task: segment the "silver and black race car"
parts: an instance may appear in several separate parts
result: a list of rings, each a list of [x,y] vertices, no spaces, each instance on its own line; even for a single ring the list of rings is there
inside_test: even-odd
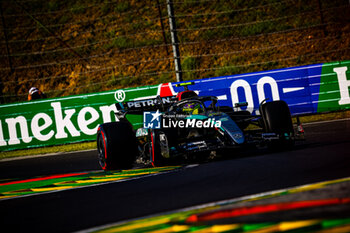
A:
[[[101,124],[98,129],[97,138],[98,159],[101,167],[105,170],[123,169],[130,168],[136,161],[157,166],[161,166],[178,161],[199,157],[208,156],[214,152],[235,153],[230,150],[251,145],[285,148],[293,147],[297,134],[294,130],[288,105],[282,100],[261,103],[259,109],[260,115],[253,115],[247,110],[236,110],[248,105],[246,102],[235,104],[234,108],[226,106],[217,106],[217,97],[209,96],[198,96],[194,91],[186,90],[176,96],[133,101],[116,104],[118,112],[116,114],[119,121]],[[132,124],[128,121],[127,116],[132,114],[143,115],[144,119],[143,127],[134,130]]]

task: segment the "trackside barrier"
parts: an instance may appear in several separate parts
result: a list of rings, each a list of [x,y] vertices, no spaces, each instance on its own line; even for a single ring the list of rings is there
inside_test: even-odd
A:
[[[163,84],[81,95],[10,104],[0,105],[0,151],[37,147],[95,140],[99,123],[116,121],[114,114],[116,110],[114,103],[135,100],[140,100],[140,105],[144,99],[160,96],[169,96],[183,90],[183,87],[176,87],[176,82]],[[350,109],[350,61],[343,61],[259,72],[195,80],[194,84],[188,88],[195,91],[201,96],[210,95],[217,96],[219,105],[228,106],[234,106],[234,103],[248,101],[246,109],[254,114],[258,113],[259,103],[266,99],[273,100],[283,100],[287,102],[291,110],[292,115],[318,113],[328,111]],[[142,125],[142,116],[129,116],[136,129]]]

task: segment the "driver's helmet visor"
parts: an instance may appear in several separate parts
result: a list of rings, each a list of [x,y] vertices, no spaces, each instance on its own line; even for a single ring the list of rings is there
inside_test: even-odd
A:
[[[192,102],[194,103],[187,103],[183,105],[182,111],[187,114],[196,115],[204,112],[204,110],[201,104],[197,102]]]

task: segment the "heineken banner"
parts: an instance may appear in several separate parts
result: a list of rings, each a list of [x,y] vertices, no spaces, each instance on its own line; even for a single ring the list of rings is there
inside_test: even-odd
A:
[[[0,151],[52,145],[56,145],[84,141],[95,140],[98,125],[104,122],[117,121],[114,114],[116,110],[115,103],[133,100],[141,104],[149,98],[155,98],[158,94],[162,97],[176,95],[184,87],[176,87],[174,82],[164,84],[82,95],[3,105],[0,105]],[[249,106],[243,107],[254,114],[258,114],[259,104],[264,100],[283,100],[287,102],[293,115],[315,113],[340,110],[350,108],[350,61],[337,62],[304,66],[245,74],[194,80],[194,85],[189,86],[189,90],[194,90],[201,96],[210,95],[217,96],[219,105],[232,107],[236,103],[246,101]],[[129,116],[129,120],[133,123],[135,128],[142,126],[142,116]]]

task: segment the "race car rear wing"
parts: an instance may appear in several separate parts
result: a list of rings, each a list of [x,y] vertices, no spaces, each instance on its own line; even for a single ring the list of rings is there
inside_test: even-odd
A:
[[[119,112],[125,115],[126,114],[143,114],[143,112],[148,111],[154,111],[159,110],[164,111],[174,103],[177,101],[176,96],[164,97],[157,96],[157,98],[143,99],[132,101],[121,103],[116,103],[116,107]]]

